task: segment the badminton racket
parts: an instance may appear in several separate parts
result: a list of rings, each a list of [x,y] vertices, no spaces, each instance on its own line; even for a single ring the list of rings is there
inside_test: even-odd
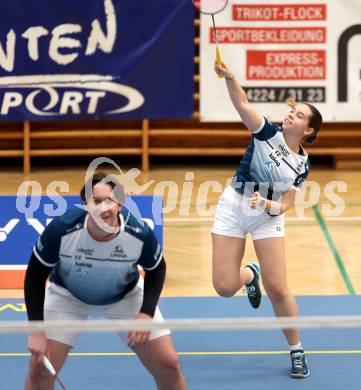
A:
[[[44,365],[51,375],[53,375],[63,390],[67,390],[66,389],[64,385],[61,381],[56,372],[53,366],[47,357],[44,354],[43,359],[43,363]]]
[[[214,15],[219,13],[225,9],[228,3],[228,0],[192,0],[193,4],[198,11],[203,14],[207,15],[211,15],[214,31],[214,38],[216,46],[216,62],[218,65],[222,65],[222,61],[219,47],[218,42],[217,27],[216,29],[215,19]],[[219,77],[224,77],[223,75],[219,75]]]

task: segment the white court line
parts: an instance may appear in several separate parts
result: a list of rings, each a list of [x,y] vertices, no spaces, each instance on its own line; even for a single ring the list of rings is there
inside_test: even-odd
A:
[[[178,217],[166,217],[165,219],[164,217],[164,222],[211,222],[215,219],[214,218],[208,217]]]
[[[182,217],[166,217],[165,219],[164,217],[164,222],[213,222],[215,218],[207,217]],[[291,221],[309,221],[316,220],[312,217],[306,217],[302,218],[294,217],[287,217],[286,220]]]
[[[361,221],[361,216],[357,216],[355,217],[326,217],[323,219],[336,221],[338,220],[339,221]]]
[[[165,217],[163,222],[194,222],[198,223],[205,222],[213,222],[215,218],[207,217]],[[334,221],[361,221],[361,216],[358,216],[354,217],[324,217],[325,220]],[[315,221],[315,218],[311,217],[306,217],[302,218],[296,217],[286,217],[286,221]]]

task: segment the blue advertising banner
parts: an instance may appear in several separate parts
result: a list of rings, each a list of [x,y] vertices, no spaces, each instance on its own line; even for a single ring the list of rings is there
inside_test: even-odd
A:
[[[30,257],[35,242],[46,226],[57,215],[62,215],[66,210],[75,209],[76,205],[81,203],[79,196],[54,196],[50,197],[46,196],[38,197],[32,196],[30,204],[30,197],[0,196],[0,269],[23,269],[26,265]],[[125,207],[131,211],[136,217],[141,218],[152,228],[161,246],[163,239],[162,197],[158,196],[133,196],[127,198]]]
[[[1,5],[0,28],[0,120],[118,119],[145,118],[190,118],[193,112],[193,100],[194,10],[190,0],[121,0],[63,0],[59,2],[48,0],[2,0]]]

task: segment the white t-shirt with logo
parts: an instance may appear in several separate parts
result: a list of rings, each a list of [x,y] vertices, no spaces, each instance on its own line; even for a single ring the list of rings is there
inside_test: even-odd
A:
[[[138,264],[146,270],[151,270],[157,267],[162,258],[162,251],[154,233],[146,223],[137,219],[127,210],[123,208],[120,214],[121,230],[115,238],[105,242],[94,240],[89,234],[86,227],[88,215],[84,210],[70,210],[63,215],[55,218],[45,229],[43,233],[39,238],[33,250],[36,257],[44,265],[52,268],[50,276],[51,281],[63,287],[80,300],[88,304],[101,305],[110,304],[118,301],[137,284],[139,277]]]
[[[279,200],[282,194],[291,189],[298,191],[307,177],[310,169],[310,163],[307,154],[304,149],[300,146],[300,153],[296,153],[289,148],[286,143],[284,138],[283,129],[279,126],[270,122],[264,117],[262,124],[259,130],[252,132],[252,139],[243,158],[242,159],[231,184],[239,193],[249,196],[255,191],[259,191],[263,197],[275,200]]]

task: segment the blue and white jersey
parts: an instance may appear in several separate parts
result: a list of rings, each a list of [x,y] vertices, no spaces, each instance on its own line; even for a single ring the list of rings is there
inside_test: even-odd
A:
[[[162,251],[154,233],[145,222],[141,223],[127,210],[123,208],[120,214],[121,230],[114,239],[104,242],[93,239],[88,232],[86,226],[89,215],[83,210],[71,210],[59,217],[54,218],[52,222],[47,226],[34,247],[34,253],[38,260],[46,266],[51,267],[50,281],[62,286],[80,300],[86,303],[96,305],[103,305],[117,302],[136,285],[139,278],[138,263],[146,270],[151,270],[157,267],[162,258]]]
[[[279,126],[271,123],[265,118],[263,118],[262,126],[252,134],[252,139],[232,181],[231,186],[241,193],[250,196],[253,192],[258,190],[263,197],[275,200],[279,200],[282,194],[290,189],[299,190],[308,175],[310,168],[310,163],[307,154],[301,146],[300,155],[291,150],[287,145],[284,138],[283,129]]]

